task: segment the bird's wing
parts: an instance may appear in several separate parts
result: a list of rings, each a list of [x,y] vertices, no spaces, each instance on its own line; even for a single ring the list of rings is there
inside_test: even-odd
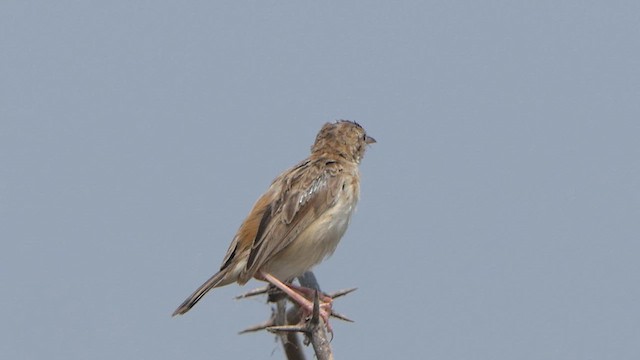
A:
[[[252,277],[261,266],[282,250],[319,217],[334,206],[340,194],[342,187],[340,173],[341,168],[334,161],[322,161],[322,168],[313,163],[304,163],[296,167],[272,185],[279,186],[282,196],[273,200],[264,212],[251,248],[246,267],[245,277]]]

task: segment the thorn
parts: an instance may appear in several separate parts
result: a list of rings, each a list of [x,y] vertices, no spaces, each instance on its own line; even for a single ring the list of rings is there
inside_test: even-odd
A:
[[[249,327],[243,330],[238,333],[239,335],[248,333],[260,331],[265,329],[276,324],[276,314],[273,308],[270,310],[272,310],[271,317],[267,320],[262,323],[257,324]]]
[[[310,322],[315,325],[319,323],[320,304],[319,303],[319,294],[318,290],[315,290],[314,294],[314,298],[312,316]]]
[[[269,288],[268,286],[264,286],[249,291],[249,292],[236,296],[235,299],[238,300],[246,298],[264,294],[268,292]]]
[[[273,333],[282,332],[301,332],[306,333],[309,331],[306,327],[298,325],[282,325],[278,326],[270,326],[265,329]]]
[[[262,323],[251,326],[243,330],[238,333],[239,335],[248,333],[255,332],[267,329],[267,330],[274,325],[274,319],[272,318]]]
[[[326,294],[331,298],[336,298],[347,295],[357,290],[359,288],[355,287],[353,288],[352,288],[340,290],[330,294]]]
[[[336,312],[332,310],[331,314],[329,315],[332,317],[334,317],[340,320],[342,320],[348,322],[354,323],[355,321],[342,314]]]

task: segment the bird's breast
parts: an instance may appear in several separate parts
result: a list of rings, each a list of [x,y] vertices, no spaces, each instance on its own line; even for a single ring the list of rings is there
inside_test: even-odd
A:
[[[346,231],[358,200],[358,184],[346,180],[333,206],[318,217],[268,265],[267,271],[281,280],[287,280],[300,275],[319,263],[334,252],[340,240]]]

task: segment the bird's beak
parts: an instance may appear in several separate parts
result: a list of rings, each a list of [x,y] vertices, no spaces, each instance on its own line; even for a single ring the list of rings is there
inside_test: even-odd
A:
[[[365,143],[368,144],[372,144],[378,142],[373,138],[374,137],[366,136]]]

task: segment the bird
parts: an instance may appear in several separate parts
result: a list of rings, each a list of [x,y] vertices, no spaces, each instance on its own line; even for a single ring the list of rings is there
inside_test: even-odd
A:
[[[308,157],[275,178],[267,190],[256,202],[234,236],[218,271],[193,292],[174,312],[172,316],[185,314],[206,294],[212,289],[234,283],[243,285],[253,278],[270,283],[284,292],[306,312],[311,313],[313,306],[300,287],[294,287],[290,282],[333,254],[340,240],[346,231],[360,195],[360,182],[359,165],[368,146],[376,142],[356,121],[338,120],[324,124],[317,134]],[[326,309],[328,300],[319,311],[326,323],[330,314]]]

